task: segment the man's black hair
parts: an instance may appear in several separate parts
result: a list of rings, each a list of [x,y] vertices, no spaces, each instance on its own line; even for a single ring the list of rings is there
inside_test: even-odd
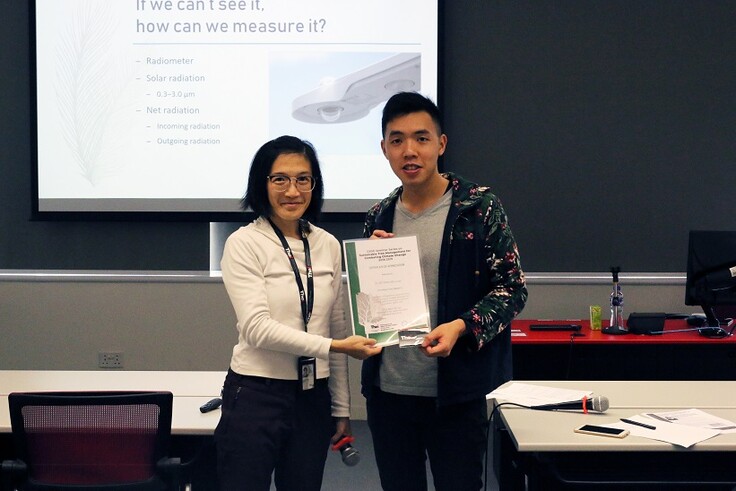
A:
[[[266,143],[256,152],[250,167],[247,189],[245,195],[241,201],[241,207],[247,211],[249,207],[258,217],[263,216],[267,217],[271,215],[272,211],[268,196],[267,185],[267,177],[270,173],[274,163],[279,156],[285,154],[297,154],[304,155],[311,165],[311,173],[315,181],[315,187],[312,192],[311,201],[303,216],[307,220],[314,223],[318,220],[322,208],[324,191],[320,166],[314,147],[308,142],[293,136],[284,135]]]
[[[442,116],[436,104],[430,99],[416,92],[399,92],[391,97],[386,103],[383,110],[382,121],[382,136],[384,138],[387,126],[392,120],[405,115],[418,112],[427,112],[430,116],[436,125],[438,134],[442,134]]]

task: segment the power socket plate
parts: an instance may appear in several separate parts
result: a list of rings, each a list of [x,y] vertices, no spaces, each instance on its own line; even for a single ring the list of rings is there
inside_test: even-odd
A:
[[[123,368],[123,352],[98,352],[98,368]]]

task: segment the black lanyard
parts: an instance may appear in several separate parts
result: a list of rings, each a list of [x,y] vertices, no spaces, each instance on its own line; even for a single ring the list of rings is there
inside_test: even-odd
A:
[[[311,317],[314,303],[314,288],[313,275],[309,243],[306,237],[301,220],[299,223],[299,231],[304,246],[307,277],[307,291],[305,296],[303,284],[299,270],[291,249],[284,235],[278,227],[269,219],[268,220],[277,236],[280,240],[294,273],[299,292],[302,315],[304,322],[305,331],[308,331],[308,323]]]

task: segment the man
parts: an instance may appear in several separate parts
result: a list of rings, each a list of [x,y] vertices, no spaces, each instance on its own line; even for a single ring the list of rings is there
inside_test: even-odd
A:
[[[438,159],[446,151],[447,137],[442,131],[440,111],[433,102],[420,94],[403,92],[388,99],[383,112],[381,148],[402,185],[370,209],[366,218],[364,236],[374,238],[415,235],[418,240],[432,328],[419,348],[387,347],[381,354],[363,362],[362,390],[367,400],[368,421],[372,436],[383,490],[427,490],[425,456],[428,455],[436,490],[476,490],[481,488],[484,456],[487,446],[487,412],[485,395],[512,377],[510,323],[525,305],[527,294],[516,245],[501,204],[491,192],[452,173],[439,174]]]

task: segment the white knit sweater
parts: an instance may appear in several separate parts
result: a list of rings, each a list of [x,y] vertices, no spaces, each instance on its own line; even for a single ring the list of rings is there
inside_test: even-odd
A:
[[[321,228],[312,225],[309,239],[314,281],[314,305],[308,331],[304,330],[299,293],[292,268],[281,243],[266,219],[260,218],[252,223],[235,231],[226,241],[221,264],[223,281],[237,316],[238,344],[234,347],[230,365],[231,369],[239,374],[289,380],[297,380],[297,360],[300,355],[317,357],[317,378],[328,378],[332,400],[332,415],[336,417],[349,416],[350,403],[347,368],[347,356],[328,352],[332,338],[340,339],[347,335],[342,296],[342,273],[340,244],[336,238]],[[305,290],[307,285],[304,248],[301,240],[286,237],[300,270]]]

